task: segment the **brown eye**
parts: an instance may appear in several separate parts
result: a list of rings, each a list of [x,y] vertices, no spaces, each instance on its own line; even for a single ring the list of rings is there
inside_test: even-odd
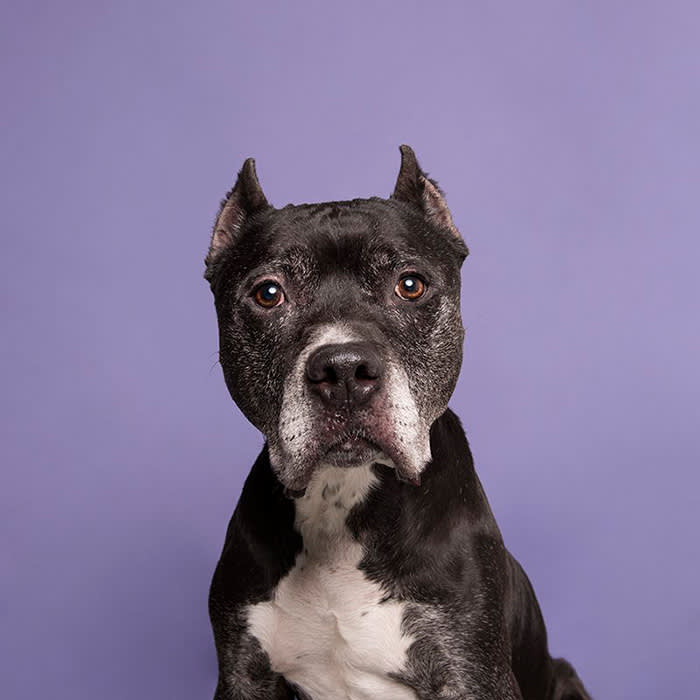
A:
[[[260,306],[266,308],[272,308],[281,304],[284,300],[284,294],[281,287],[278,283],[270,281],[266,281],[257,286],[253,294],[254,301]]]
[[[395,291],[398,296],[406,300],[413,301],[419,299],[426,292],[426,284],[421,278],[415,275],[404,275],[398,282],[395,288]]]

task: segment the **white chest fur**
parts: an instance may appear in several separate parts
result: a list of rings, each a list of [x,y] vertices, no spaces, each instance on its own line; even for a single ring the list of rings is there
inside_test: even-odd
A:
[[[248,611],[249,630],[257,638],[268,655],[273,669],[298,686],[314,700],[414,700],[416,696],[408,687],[393,680],[387,674],[402,671],[406,662],[406,651],[413,640],[401,632],[403,605],[395,601],[380,602],[384,595],[380,587],[366,578],[357,567],[362,557],[362,547],[351,536],[345,524],[346,517],[351,507],[365,498],[376,479],[369,465],[347,469],[326,466],[315,475],[303,498],[297,499],[295,525],[303,537],[304,548],[298,556],[292,569],[279,583],[270,600],[250,607]]]

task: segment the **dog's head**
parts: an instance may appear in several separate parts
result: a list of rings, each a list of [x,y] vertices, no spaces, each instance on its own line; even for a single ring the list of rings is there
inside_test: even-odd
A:
[[[236,183],[221,204],[206,261],[206,277],[215,296],[220,338],[220,360],[231,396],[251,422],[266,435],[272,467],[288,491],[303,491],[319,464],[350,466],[375,461],[393,466],[399,478],[416,483],[431,457],[429,435],[431,424],[445,411],[461,366],[463,331],[460,314],[460,266],[468,252],[454,224],[441,191],[421,170],[412,149],[402,145],[400,171],[392,197],[292,206],[276,209],[269,205],[258,181],[252,158],[244,163]]]

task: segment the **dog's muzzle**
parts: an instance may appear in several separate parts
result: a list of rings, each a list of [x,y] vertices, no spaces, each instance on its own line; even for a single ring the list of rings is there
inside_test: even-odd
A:
[[[415,483],[420,482],[420,473],[430,459],[429,426],[422,418],[411,392],[406,372],[386,345],[362,336],[361,329],[344,324],[330,324],[312,331],[306,347],[300,352],[285,382],[278,431],[268,436],[271,462],[280,480],[288,491],[297,492],[305,489],[314,471],[323,464],[341,467],[351,467],[379,461],[394,468],[398,479]]]

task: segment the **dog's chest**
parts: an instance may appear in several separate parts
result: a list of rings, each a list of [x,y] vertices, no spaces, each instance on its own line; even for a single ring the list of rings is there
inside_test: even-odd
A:
[[[326,467],[315,476],[304,497],[296,501],[296,526],[302,535],[304,546],[292,569],[279,583],[270,600],[250,607],[248,611],[248,627],[269,656],[272,668],[315,700],[367,700],[379,698],[411,700],[416,697],[411,689],[395,680],[389,674],[400,673],[406,666],[406,652],[413,639],[402,633],[403,603],[384,599],[385,593],[358,568],[363,548],[351,536],[344,522],[350,509],[365,497],[376,478],[368,466],[349,469]]]

